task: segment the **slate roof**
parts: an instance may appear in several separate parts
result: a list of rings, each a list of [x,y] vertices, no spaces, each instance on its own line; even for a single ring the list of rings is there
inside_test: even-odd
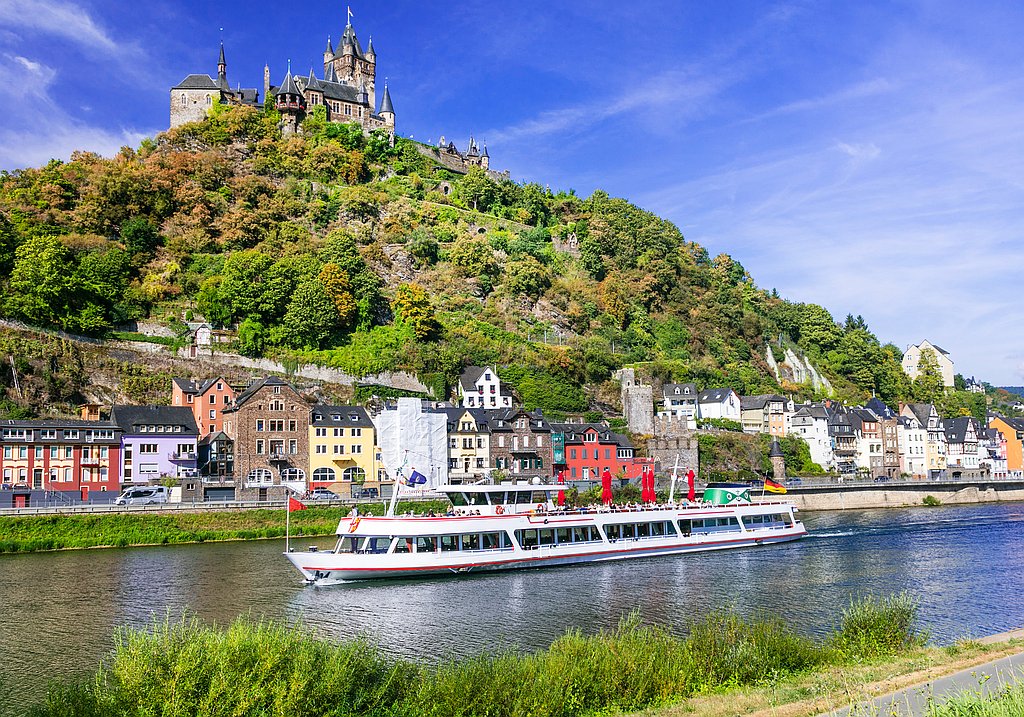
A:
[[[946,439],[948,443],[965,443],[967,431],[969,425],[975,420],[971,417],[958,417],[944,420],[944,427]],[[975,430],[976,438],[978,432],[976,427]]]
[[[879,417],[883,419],[892,419],[896,414],[884,403],[876,397],[872,397],[866,404],[865,408],[869,409]]]
[[[514,407],[499,409],[486,409],[485,413],[492,431],[508,432],[513,430],[515,419],[521,414],[528,416],[531,422],[530,429],[534,432],[550,432],[550,426],[540,410],[532,411]]]
[[[213,78],[206,74],[190,74],[172,89],[201,89],[220,90],[221,88]]]
[[[593,429],[598,433],[598,439],[600,444],[616,443],[619,447],[634,448],[627,436],[611,431],[609,427],[602,424],[588,423],[551,423],[551,431],[564,433],[566,445],[577,445],[584,444],[584,434]]]
[[[467,366],[461,373],[459,378],[460,384],[464,390],[471,390],[476,388],[476,382],[488,369],[484,367],[472,366]]]
[[[931,416],[933,405],[929,403],[910,403],[906,405],[914,414],[922,425],[922,426],[926,428],[928,427],[929,417]]]
[[[206,392],[212,385],[221,380],[220,377],[209,379],[199,383],[189,379],[177,378],[172,379],[173,384],[177,385],[184,393],[189,394],[198,395]]]
[[[199,445],[208,445],[215,442],[233,442],[231,438],[223,431],[216,431],[218,432],[208,434],[202,437],[198,442]]]
[[[683,383],[679,384],[669,383],[663,385],[663,397],[668,398],[677,396],[693,398],[695,400],[698,398],[699,394],[695,383]],[[680,390],[676,394],[676,388]]]
[[[716,388],[712,389],[705,389],[698,394],[698,399],[700,403],[721,403],[732,393],[734,393],[733,389],[729,388]]]
[[[489,420],[486,411],[480,408],[454,407],[442,409],[442,412],[446,414],[448,421],[449,432],[457,432],[460,419],[467,413],[471,415],[476,423],[477,427],[477,432],[490,432]]]
[[[289,70],[282,84],[278,89],[276,93],[277,96],[284,95],[296,95],[301,96],[301,92],[296,84],[291,72]]]
[[[339,51],[347,45],[352,45],[354,50],[354,54],[361,59],[366,59],[363,51],[355,32],[354,28],[350,23],[346,27],[339,45]]]
[[[316,405],[312,407],[311,425],[321,427],[325,426],[338,427],[364,427],[373,428],[373,424],[366,410],[359,406],[344,406]]]
[[[151,426],[180,427],[179,431],[171,431],[178,435],[198,435],[198,428],[192,411],[189,407],[177,406],[160,406],[152,405],[142,406],[124,405],[120,406],[114,405],[111,411],[111,421],[119,426],[125,433],[134,435],[142,432],[139,426]],[[147,436],[154,432],[146,431]],[[167,435],[166,430],[163,435]]]
[[[385,82],[384,91],[379,112],[381,114],[388,112],[394,114],[394,109],[388,86]]]
[[[763,409],[767,403],[776,401],[781,402],[785,402],[785,398],[781,396],[773,394],[763,394],[765,395],[745,396],[741,397],[741,410]]]
[[[254,396],[263,386],[288,386],[293,392],[294,388],[284,380],[275,376],[269,376],[253,383],[252,385],[236,397],[234,404],[223,410],[231,411],[236,409],[241,406]]]

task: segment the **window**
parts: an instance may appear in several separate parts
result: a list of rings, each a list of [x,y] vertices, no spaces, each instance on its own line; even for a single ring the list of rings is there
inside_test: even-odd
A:
[[[268,430],[272,432],[284,432],[284,420],[278,419],[268,420]]]
[[[12,446],[3,446],[3,457],[9,461],[12,457]]]
[[[158,444],[139,444],[139,451],[140,455],[152,455],[158,453]]]
[[[288,443],[289,443],[289,454],[297,454],[297,447],[298,443],[296,439],[290,439]]]
[[[358,444],[354,444],[356,445],[351,446],[351,453],[354,454],[361,454],[362,452],[362,445]]]
[[[65,446],[64,450],[65,454],[65,459],[73,459],[73,446]],[[130,451],[130,444],[128,448]]]
[[[109,450],[107,446],[102,446],[99,450],[99,454],[101,459],[107,459],[109,455]]]
[[[354,437],[361,437],[362,433],[361,434],[362,429],[360,428],[352,428],[351,431],[351,436]]]
[[[209,412],[209,419],[211,420],[215,420],[216,418],[216,410],[214,409],[210,409]]]
[[[185,93],[182,93],[180,97],[180,103],[182,107],[187,106],[187,97]]]
[[[265,424],[263,420],[262,419],[258,419],[257,421],[256,419],[256,429],[254,429],[258,432],[261,432],[265,430]]]
[[[194,401],[194,396],[191,394],[190,393],[187,397],[187,403],[192,404]]]
[[[288,423],[288,431],[291,432],[295,432],[297,429],[297,424],[296,420],[289,420]]]
[[[58,446],[50,446],[49,452],[49,456],[51,460],[58,459]]]
[[[41,440],[56,440],[56,430],[52,429],[46,430],[41,430],[40,435]]]
[[[334,447],[334,455],[344,455],[345,452],[344,449],[345,448],[343,444],[335,444]]]
[[[305,474],[304,470],[297,468],[286,468],[281,470],[281,480],[284,482],[290,482],[305,481]]]
[[[258,468],[251,470],[247,476],[247,483],[254,483],[258,484],[261,483],[267,484],[272,483],[272,474],[270,470],[265,468]]]
[[[211,394],[209,397],[209,404],[211,405],[215,405],[216,401],[216,396]]]
[[[327,445],[323,444],[317,444],[315,447],[315,453],[321,455],[327,454]]]
[[[325,467],[314,469],[313,476],[313,482],[336,482],[336,474],[333,468]]]
[[[34,451],[35,459],[40,460],[43,458],[43,446],[37,444]]]
[[[70,439],[77,440],[79,437],[79,430],[65,430],[64,435],[65,439]]]
[[[264,440],[256,440],[256,454],[265,454],[265,444]]]
[[[360,483],[364,482],[366,478],[366,473],[361,467],[348,467],[343,472],[342,480],[345,481]]]

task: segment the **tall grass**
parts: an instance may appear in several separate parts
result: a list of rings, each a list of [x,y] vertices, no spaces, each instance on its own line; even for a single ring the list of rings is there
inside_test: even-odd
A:
[[[999,691],[985,696],[980,691],[964,692],[956,695],[942,703],[929,705],[926,717],[1019,717],[1024,714],[1024,683],[1009,684]]]
[[[191,618],[157,623],[147,630],[121,630],[107,664],[89,681],[51,687],[46,702],[31,713],[40,717],[139,715],[226,717],[239,715],[407,717],[574,717],[614,710],[636,710],[727,687],[770,683],[787,676],[854,659],[838,649],[839,634],[818,643],[799,635],[781,621],[768,617],[746,619],[728,611],[691,622],[687,636],[678,637],[661,627],[643,624],[637,612],[622,619],[616,628],[588,636],[571,629],[545,650],[526,654],[510,651],[429,665],[387,658],[374,644],[360,637],[336,644],[321,639],[307,629],[242,618],[222,631]],[[895,616],[885,600],[856,602],[859,619],[874,610],[879,624]],[[916,645],[918,638],[912,627],[900,644]],[[901,621],[885,634],[909,627]]]
[[[40,515],[28,516],[0,516],[0,554],[74,548],[191,543],[211,541],[284,537],[285,533],[285,512],[283,508],[188,513],[142,514],[137,513]],[[291,535],[297,536],[333,535],[340,519],[350,511],[349,507],[311,507],[291,514]],[[443,510],[442,502],[412,503],[400,502],[399,510],[425,513],[428,509]],[[382,504],[360,505],[361,513],[381,513],[384,509]]]
[[[854,599],[842,614],[840,626],[830,645],[848,659],[864,659],[894,655],[903,650],[923,645],[927,640],[927,634],[917,630],[918,603],[914,597],[905,592],[881,598],[870,596]]]

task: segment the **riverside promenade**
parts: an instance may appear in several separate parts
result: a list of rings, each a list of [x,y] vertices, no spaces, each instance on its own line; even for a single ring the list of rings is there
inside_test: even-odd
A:
[[[961,693],[972,692],[985,696],[999,693],[1004,687],[1024,681],[1024,642],[1019,652],[922,683],[825,713],[820,717],[927,717],[933,704],[940,704]],[[990,644],[1024,640],[1024,628],[980,639],[981,643]]]

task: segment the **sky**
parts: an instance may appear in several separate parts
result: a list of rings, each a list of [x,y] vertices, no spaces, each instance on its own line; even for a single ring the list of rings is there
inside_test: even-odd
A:
[[[1024,252],[1024,9],[1020,2],[818,2],[606,0],[430,3],[412,0],[352,1],[353,24],[363,44],[372,34],[377,55],[378,89],[386,76],[394,100],[398,133],[426,142],[445,136],[464,148],[471,134],[487,143],[493,168],[509,170],[513,178],[588,195],[598,187],[676,222],[686,237],[742,263],[760,286],[794,301],[821,303],[841,322],[847,314],[862,315],[881,340],[904,348],[925,338],[949,351],[958,372],[998,385],[1024,385],[1024,302],[1017,296]],[[0,121],[0,169],[36,166],[79,149],[109,154],[168,127],[169,88],[192,72],[215,74],[219,41],[224,40],[230,83],[261,88],[265,62],[279,85],[287,66],[322,76],[322,54],[329,34],[337,42],[346,24],[346,4],[322,1],[212,0],[0,0],[0,83],[7,95]]]

